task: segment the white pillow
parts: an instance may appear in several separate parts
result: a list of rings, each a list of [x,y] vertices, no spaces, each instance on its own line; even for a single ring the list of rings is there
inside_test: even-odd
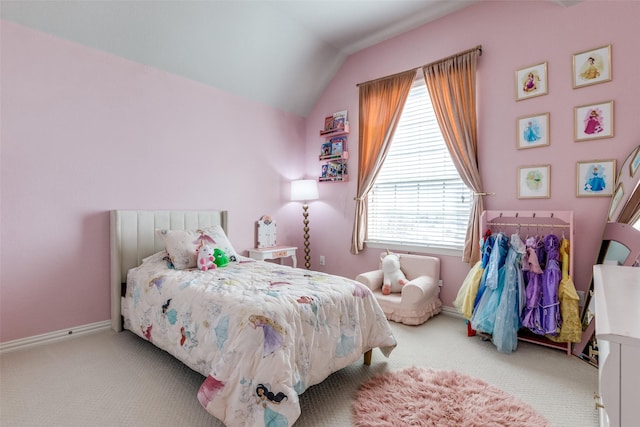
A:
[[[180,270],[190,268],[195,268],[197,264],[197,249],[201,240],[214,248],[220,249],[228,256],[230,261],[237,261],[238,256],[223,230],[218,224],[213,226],[196,230],[175,230],[161,229],[155,230],[163,241],[167,252],[176,270]]]

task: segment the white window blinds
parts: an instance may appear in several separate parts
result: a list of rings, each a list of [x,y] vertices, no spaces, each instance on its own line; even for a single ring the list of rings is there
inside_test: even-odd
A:
[[[472,193],[462,181],[452,161],[440,131],[424,80],[420,79],[413,85],[398,125],[388,154],[368,199],[368,234],[367,241],[397,245],[423,246],[457,250],[463,250],[471,204]]]

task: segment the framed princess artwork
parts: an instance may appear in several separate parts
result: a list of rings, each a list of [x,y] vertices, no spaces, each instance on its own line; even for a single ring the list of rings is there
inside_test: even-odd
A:
[[[605,138],[609,138],[614,136],[614,101],[608,101],[600,103],[580,106],[574,108],[574,141],[582,141]]]
[[[520,117],[516,121],[516,134],[517,149],[523,149],[543,146],[547,146],[550,144],[549,137],[549,113],[536,114],[538,115]]]
[[[607,45],[601,47],[580,52],[573,55],[573,87],[574,89],[590,85],[607,82],[612,80],[611,67],[611,45]]]
[[[576,163],[576,197],[606,196],[608,197],[613,195],[615,185],[616,163],[616,159],[602,160],[580,161]]]
[[[516,70],[515,75],[515,79],[516,101],[548,94],[547,67],[547,62],[543,62],[535,65]]]
[[[536,165],[534,166],[524,166],[518,168],[517,177],[517,199],[534,198],[550,198],[550,165]]]

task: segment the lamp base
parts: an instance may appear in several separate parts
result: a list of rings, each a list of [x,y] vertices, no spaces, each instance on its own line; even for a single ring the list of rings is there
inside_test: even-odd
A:
[[[304,241],[304,249],[305,257],[304,255],[305,263],[305,267],[308,271],[311,265],[310,262],[310,250],[309,233],[308,204],[304,203],[303,206]]]

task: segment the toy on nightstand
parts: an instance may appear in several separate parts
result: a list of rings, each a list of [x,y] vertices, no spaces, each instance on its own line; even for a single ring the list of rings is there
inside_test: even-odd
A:
[[[400,268],[400,261],[398,255],[389,253],[382,259],[383,280],[382,291],[383,295],[388,295],[393,292],[401,292],[403,287],[407,282],[407,280]]]
[[[214,269],[217,267],[215,262],[214,254],[214,250],[209,246],[207,244],[206,246],[202,240],[197,252],[197,266],[200,270],[205,271],[210,269]]]
[[[276,222],[268,215],[263,215],[257,222],[257,248],[265,248],[272,247],[276,246]]]

